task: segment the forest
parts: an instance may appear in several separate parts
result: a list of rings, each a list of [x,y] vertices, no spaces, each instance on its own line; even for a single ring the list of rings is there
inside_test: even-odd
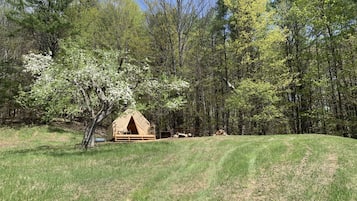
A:
[[[49,122],[56,118],[84,122],[86,128],[83,143],[87,145],[96,127],[109,125],[113,119],[127,108],[134,106],[156,125],[158,132],[173,129],[189,130],[196,136],[210,135],[218,129],[225,129],[229,135],[258,135],[296,133],[318,133],[357,138],[357,2],[353,0],[218,0],[214,3],[203,0],[143,0],[141,4],[133,0],[0,0],[0,124],[18,122],[28,124]]]

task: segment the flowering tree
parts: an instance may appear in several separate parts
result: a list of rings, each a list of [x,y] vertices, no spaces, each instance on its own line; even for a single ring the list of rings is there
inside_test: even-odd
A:
[[[87,148],[94,145],[94,132],[98,124],[114,111],[122,111],[126,108],[135,104],[135,94],[142,96],[149,94],[161,93],[160,89],[165,85],[167,90],[162,93],[176,93],[182,91],[188,87],[188,83],[178,79],[172,82],[162,81],[153,78],[150,72],[150,68],[146,62],[140,62],[125,54],[121,54],[117,51],[103,50],[88,50],[79,48],[77,45],[69,42],[67,45],[62,47],[60,54],[55,61],[50,55],[37,54],[31,53],[24,56],[24,64],[25,70],[33,75],[35,79],[30,91],[22,92],[19,99],[22,103],[27,105],[44,107],[49,117],[60,115],[67,115],[84,117],[85,123],[85,130],[82,142],[82,147]],[[186,103],[181,96],[177,97],[173,96],[171,99],[167,99],[167,103],[172,110],[181,106]]]
[[[21,97],[28,97],[25,99],[33,105],[39,105],[45,108],[49,116],[61,114],[70,115],[79,115],[84,117],[86,127],[82,143],[83,148],[87,148],[94,145],[94,132],[97,125],[105,118],[115,110],[121,110],[135,103],[134,96],[134,91],[139,84],[147,81],[150,73],[148,65],[144,62],[138,62],[130,58],[126,55],[121,55],[117,51],[97,50],[91,51],[78,48],[73,43],[62,48],[61,56],[56,61],[49,55],[44,55],[31,53],[24,56],[25,70],[29,72],[35,77],[35,81],[29,92],[23,92]]]

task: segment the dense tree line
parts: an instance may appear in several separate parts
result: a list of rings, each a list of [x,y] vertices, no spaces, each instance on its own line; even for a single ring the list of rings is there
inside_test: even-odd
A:
[[[143,11],[134,0],[110,0],[106,1],[86,0],[0,0],[0,100],[1,122],[11,119],[46,121],[55,116],[73,119],[88,119],[89,113],[84,112],[90,106],[82,101],[83,106],[70,109],[66,107],[54,107],[50,103],[32,104],[37,101],[29,93],[39,74],[23,70],[27,67],[23,55],[33,53],[51,56],[55,65],[50,65],[54,72],[65,80],[67,71],[79,68],[84,64],[102,62],[95,68],[104,69],[102,76],[112,73],[128,72],[124,65],[140,67],[125,78],[133,92],[130,100],[156,124],[158,130],[181,129],[188,130],[199,136],[212,134],[216,129],[223,128],[230,134],[321,133],[357,137],[357,37],[357,2],[352,0],[238,0],[218,0],[212,5],[205,1],[183,0],[145,0],[146,5]],[[56,90],[57,95],[68,99],[49,101],[58,105],[80,103],[76,97],[64,90]],[[85,84],[95,94],[101,90],[106,93],[106,89]],[[87,55],[76,60],[71,54],[82,54],[82,49]],[[114,116],[122,111],[122,107],[112,107]],[[108,87],[123,86],[100,81]],[[151,71],[142,71],[142,66],[149,66]],[[107,79],[115,82],[114,78]]]

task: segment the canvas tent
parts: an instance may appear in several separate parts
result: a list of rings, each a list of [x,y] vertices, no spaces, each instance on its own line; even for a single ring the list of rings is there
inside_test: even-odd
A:
[[[156,139],[155,132],[154,128],[152,127],[150,123],[139,111],[130,109],[126,111],[123,114],[113,121],[112,125],[112,129],[111,136],[115,141],[121,141],[142,140],[152,140]]]

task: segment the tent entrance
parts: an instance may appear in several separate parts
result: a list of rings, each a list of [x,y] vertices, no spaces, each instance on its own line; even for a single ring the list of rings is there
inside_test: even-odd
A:
[[[130,134],[139,134],[138,131],[137,127],[134,120],[133,116],[132,115],[128,124],[127,129],[128,130]]]

